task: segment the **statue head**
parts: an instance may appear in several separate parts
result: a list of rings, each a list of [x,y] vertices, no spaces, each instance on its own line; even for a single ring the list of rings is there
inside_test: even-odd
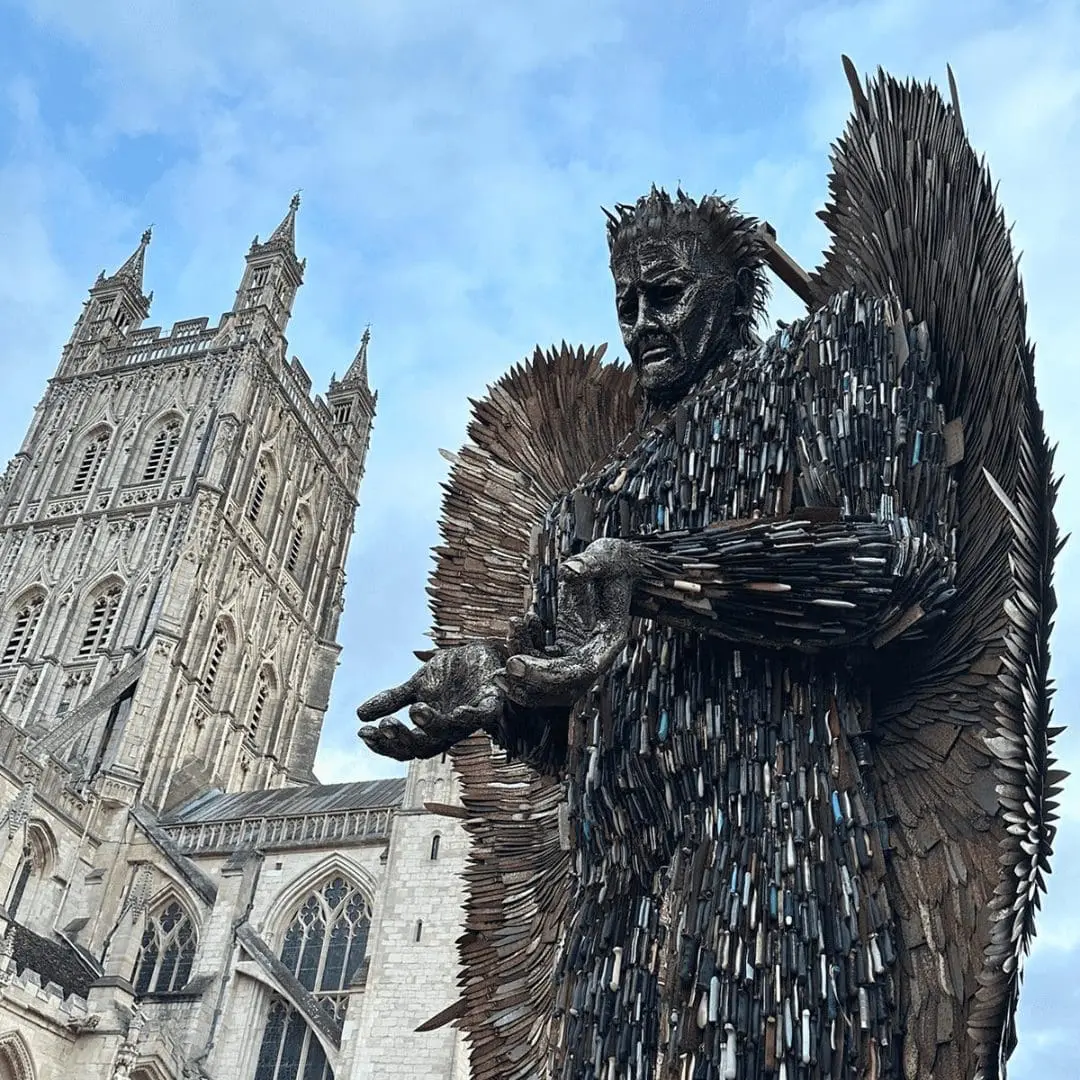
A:
[[[751,343],[753,324],[764,308],[768,287],[764,271],[764,249],[756,220],[736,213],[733,202],[710,195],[697,202],[678,190],[675,199],[656,187],[633,205],[617,204],[614,214],[607,211],[612,273],[615,281],[617,311],[624,343],[647,397],[661,404],[682,396],[709,371],[725,363],[739,349]]]

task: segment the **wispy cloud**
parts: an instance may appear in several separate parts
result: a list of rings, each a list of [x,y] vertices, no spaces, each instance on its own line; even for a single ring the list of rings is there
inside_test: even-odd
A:
[[[1080,334],[1073,238],[1080,233],[1080,212],[1072,192],[1080,167],[1080,10],[1074,0],[982,3],[979,9],[920,0],[654,5],[643,0],[489,4],[483,13],[437,0],[338,1],[303,6],[284,0],[162,0],[150,6],[122,1],[0,0],[0,247],[8,269],[0,278],[0,335],[5,392],[0,401],[0,452],[13,452],[93,276],[123,260],[148,221],[157,225],[147,269],[158,323],[228,308],[252,234],[272,229],[294,188],[306,191],[298,242],[310,265],[289,337],[319,386],[348,365],[363,325],[373,323],[371,370],[381,401],[350,564],[342,659],[319,761],[327,780],[394,772],[357,745],[351,712],[358,700],[409,673],[428,622],[424,590],[444,468],[436,449],[460,444],[467,399],[540,341],[617,342],[599,205],[637,196],[652,182],[738,194],[745,209],[769,218],[798,259],[813,264],[825,237],[813,215],[824,197],[828,142],[839,133],[850,103],[838,56],[942,82],[946,60],[954,65],[971,137],[989,156],[1022,247],[1042,394],[1068,472],[1080,461],[1070,410],[1079,390],[1072,352]],[[1080,1048],[1065,1011],[1080,927],[1068,901],[1079,882],[1080,802],[1068,800],[1053,888],[1023,1001],[1021,1050],[1013,1077],[1059,1075],[1053,1055]],[[1076,556],[1068,551],[1060,568],[1062,610],[1055,654],[1064,718],[1075,706]],[[1067,487],[1059,516],[1072,529],[1080,504]],[[791,316],[799,305],[780,290],[772,314]],[[1079,741],[1070,733],[1061,746],[1068,764],[1080,761]]]

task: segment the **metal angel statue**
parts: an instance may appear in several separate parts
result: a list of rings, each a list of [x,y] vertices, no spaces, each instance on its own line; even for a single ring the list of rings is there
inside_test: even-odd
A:
[[[864,88],[845,59],[856,103],[833,157],[826,221],[832,243],[819,270],[801,277],[759,224],[722,199],[656,191],[609,214],[608,233],[619,320],[631,367],[600,366],[601,351],[557,350],[511,371],[478,406],[450,479],[433,583],[436,650],[412,680],[360,707],[367,745],[400,759],[452,752],[472,833],[461,1002],[444,1012],[470,1034],[475,1079],[670,1080],[876,1078],[963,1080],[1004,1077],[1022,968],[1049,859],[1059,773],[1052,769],[1048,666],[1056,483],[1036,397],[1018,269],[992,182],[967,141],[955,97],[880,74]],[[760,343],[753,337],[770,261],[802,292],[809,314]],[[387,717],[408,706],[413,727]]]

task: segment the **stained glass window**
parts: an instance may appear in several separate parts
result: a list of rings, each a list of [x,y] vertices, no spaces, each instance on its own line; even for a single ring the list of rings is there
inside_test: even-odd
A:
[[[167,993],[182,990],[190,977],[195,955],[196,937],[192,922],[179,903],[173,901],[148,920],[141,944],[132,980],[137,996],[149,993]]]
[[[344,1017],[349,988],[364,961],[371,914],[361,891],[340,875],[325,883],[301,903],[286,933],[279,958],[305,988],[314,992],[321,1004],[340,1023]],[[322,1048],[304,1018],[286,1001],[276,995],[271,1001],[255,1074],[255,1080],[335,1080]]]

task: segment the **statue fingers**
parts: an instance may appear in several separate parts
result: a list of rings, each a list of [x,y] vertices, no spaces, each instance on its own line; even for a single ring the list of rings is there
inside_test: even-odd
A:
[[[384,719],[378,723],[360,729],[359,736],[371,750],[378,754],[402,761],[429,758],[448,749],[450,744],[443,740],[432,737],[423,732],[411,729],[399,721],[391,719]]]
[[[496,685],[512,700],[521,705],[555,704],[574,700],[584,691],[595,677],[596,672],[590,670],[576,652],[560,657],[542,657],[516,656],[509,659],[503,672],[496,676]]]
[[[451,722],[468,734],[479,729],[487,730],[500,721],[503,714],[503,700],[501,694],[496,692],[483,697],[475,704],[458,706],[451,714]]]
[[[401,709],[415,703],[418,697],[419,671],[403,684],[375,694],[357,708],[357,716],[361,723],[368,724],[389,716]]]
[[[415,725],[427,737],[450,745],[462,736],[461,723],[455,719],[456,710],[449,715],[440,712],[427,703],[419,702],[410,708],[410,718]]]

